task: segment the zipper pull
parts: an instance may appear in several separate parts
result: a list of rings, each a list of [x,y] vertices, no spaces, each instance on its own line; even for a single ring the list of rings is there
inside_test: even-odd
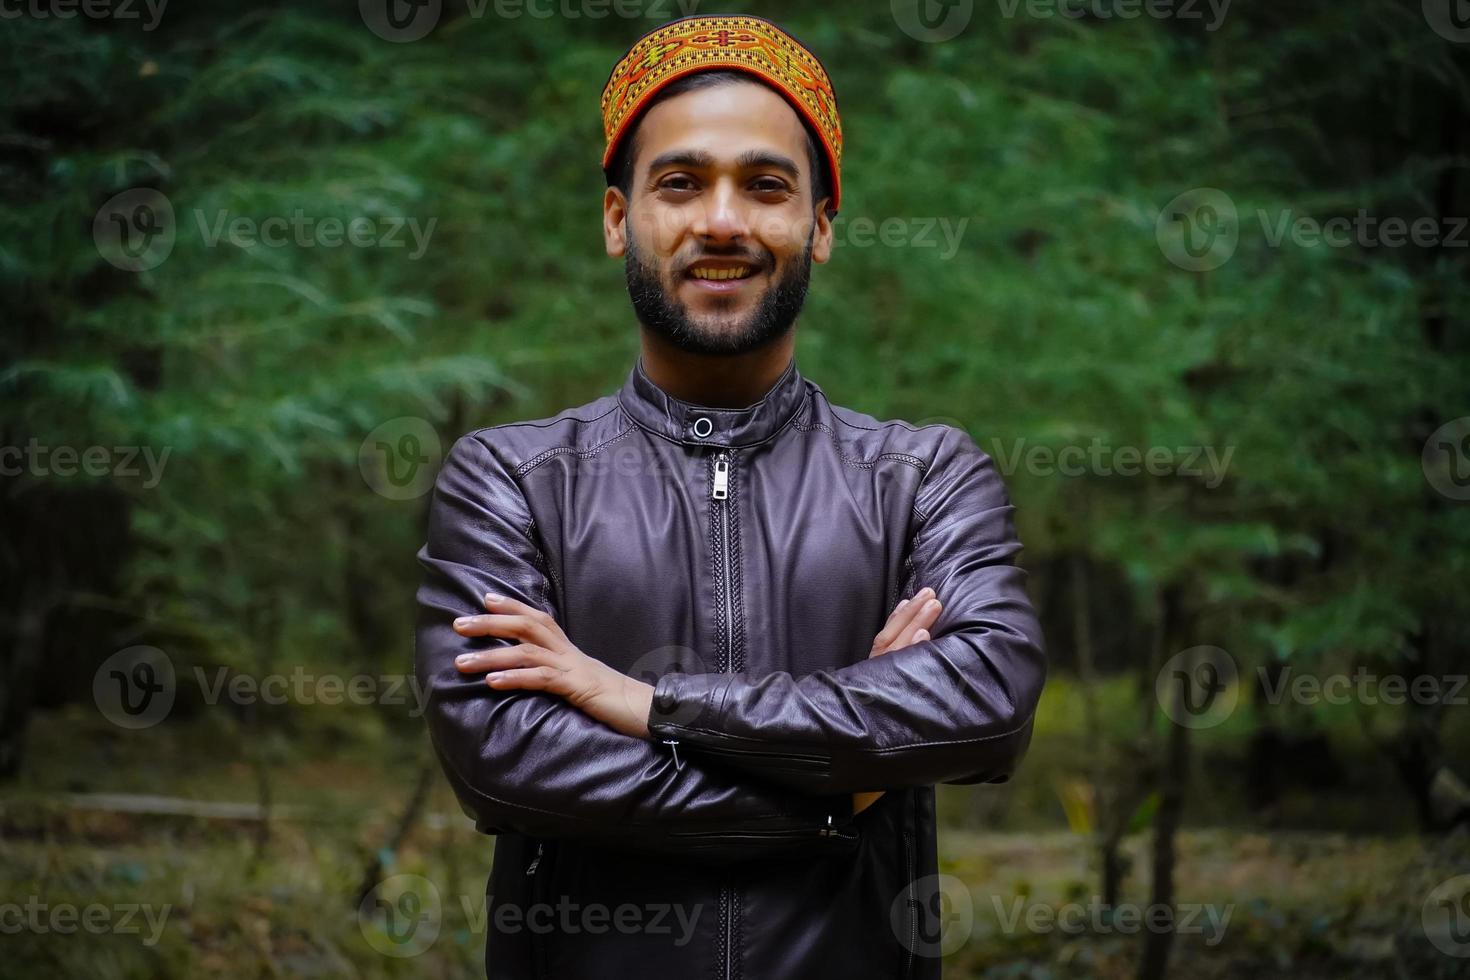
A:
[[[722,452],[716,459],[715,464],[714,477],[712,487],[711,498],[718,500],[728,498],[729,462],[729,455]]]
[[[538,842],[538,849],[535,856],[525,872],[527,876],[534,875],[536,871],[542,856],[543,844]]]
[[[680,760],[677,752],[678,740],[667,739],[662,740],[663,744],[669,745],[676,768],[676,772],[682,770],[683,764]]]

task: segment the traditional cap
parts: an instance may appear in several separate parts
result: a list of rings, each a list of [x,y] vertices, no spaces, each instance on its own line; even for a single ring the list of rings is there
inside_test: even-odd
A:
[[[639,114],[659,90],[680,77],[702,71],[733,69],[751,74],[782,94],[819,135],[829,170],[831,189],[830,209],[835,212],[840,201],[840,167],[842,136],[835,95],[827,72],[814,54],[782,29],[762,18],[740,15],[688,16],[661,26],[639,39],[612,70],[600,100],[607,143],[602,166],[607,171],[621,141]]]

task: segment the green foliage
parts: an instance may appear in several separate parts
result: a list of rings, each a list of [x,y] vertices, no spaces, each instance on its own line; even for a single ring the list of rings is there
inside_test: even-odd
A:
[[[1005,466],[1033,566],[1077,551],[1128,578],[1146,611],[1160,588],[1180,586],[1212,613],[1207,638],[1248,658],[1401,657],[1414,631],[1452,619],[1470,559],[1470,510],[1436,496],[1419,471],[1423,438],[1440,423],[1467,413],[1465,339],[1433,324],[1462,322],[1470,305],[1463,256],[1448,249],[1330,248],[1270,240],[1281,215],[1426,214],[1466,202],[1464,150],[1437,146],[1433,113],[1405,110],[1393,141],[1350,124],[1343,111],[1427,105],[1464,118],[1466,60],[1415,16],[1389,5],[1313,3],[1282,10],[1235,10],[1217,35],[1153,21],[979,16],[954,42],[924,45],[898,32],[886,9],[782,7],[769,12],[821,50],[837,83],[848,143],[835,261],[818,270],[799,333],[801,367],[839,401],[882,416],[961,423]],[[265,608],[330,652],[357,641],[345,591],[365,587],[389,610],[375,651],[402,660],[422,502],[378,499],[356,473],[358,446],[379,423],[404,415],[431,420],[445,442],[473,426],[547,414],[612,389],[630,366],[637,338],[618,266],[601,252],[598,93],[613,57],[649,24],[613,20],[451,18],[423,42],[387,45],[347,11],[288,4],[273,10],[182,11],[154,34],[58,18],[14,21],[0,44],[12,139],[0,209],[0,273],[12,298],[0,398],[13,433],[49,444],[166,446],[171,469],[156,488],[114,480],[129,497],[136,549],[127,556],[124,594],[149,620],[196,624],[224,658],[252,643]],[[1194,186],[1223,188],[1241,214],[1238,251],[1222,268],[1195,274],[1166,261],[1154,230],[1164,204]],[[177,217],[174,250],[159,267],[131,274],[107,265],[92,241],[92,216],[113,194],[140,186],[165,193]],[[231,242],[230,223],[300,215],[314,222],[409,219],[430,230],[423,249]],[[1027,454],[1096,445],[1173,453],[1171,472],[1060,474]],[[863,244],[854,221],[930,223],[933,248]],[[1211,447],[1225,464],[1202,477],[1178,471],[1190,447]]]

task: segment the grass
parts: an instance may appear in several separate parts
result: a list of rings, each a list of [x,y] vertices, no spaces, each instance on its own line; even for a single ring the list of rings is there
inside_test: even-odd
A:
[[[356,899],[365,870],[389,839],[426,749],[421,728],[345,711],[271,720],[266,733],[215,711],[122,733],[93,713],[74,708],[37,716],[26,771],[0,805],[0,875],[7,904],[45,901],[41,925],[5,935],[0,978],[41,976],[123,978],[483,976],[483,898],[494,842],[473,832],[442,781],[435,781],[424,819],[399,853],[383,854],[386,874],[419,874],[435,884],[443,909],[433,945],[413,956],[397,957],[377,918],[359,916]],[[1439,882],[1470,869],[1470,839],[1423,839],[1414,834],[1388,770],[1354,743],[1351,723],[1331,732],[1353,759],[1347,784],[1331,791],[1289,791],[1273,831],[1253,826],[1237,778],[1252,722],[1240,711],[1225,724],[1197,735],[1185,833],[1179,843],[1178,901],[1214,915],[1224,932],[1180,931],[1173,975],[1205,978],[1405,976],[1437,978],[1464,964],[1429,948],[1419,922],[1425,896]],[[1097,875],[1088,837],[1069,830],[1056,787],[1086,775],[1078,690],[1068,678],[1056,676],[1047,688],[1030,754],[1016,778],[1005,786],[941,787],[941,869],[970,900],[966,941],[946,957],[947,978],[1127,977],[1136,966],[1140,937],[1111,927],[1046,927],[1049,915],[1092,917]],[[276,819],[262,848],[258,823],[78,810],[67,805],[67,793],[124,792],[247,802],[255,800],[261,758],[267,761],[273,805],[303,808],[290,819]],[[1132,870],[1125,882],[1123,901],[1146,907],[1150,838],[1140,833],[1124,842]],[[1128,684],[1111,683],[1099,695],[1110,731],[1125,735],[1138,716]],[[104,928],[63,933],[49,925],[50,909],[91,906]]]

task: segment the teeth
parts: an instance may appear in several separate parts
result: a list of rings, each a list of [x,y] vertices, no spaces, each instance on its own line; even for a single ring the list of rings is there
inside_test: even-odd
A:
[[[692,276],[699,279],[718,280],[743,279],[753,274],[753,269],[745,268],[737,270],[731,270],[704,268],[696,268],[691,271]]]

